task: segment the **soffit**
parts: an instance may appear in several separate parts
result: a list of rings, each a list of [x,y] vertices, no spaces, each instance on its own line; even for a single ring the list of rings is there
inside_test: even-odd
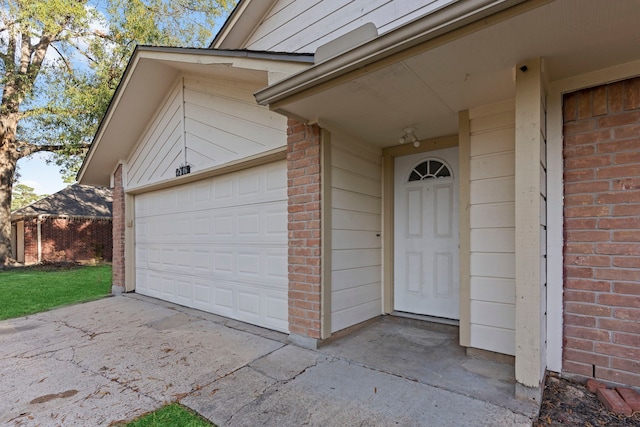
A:
[[[640,43],[640,26],[636,24],[640,13],[640,2],[633,0],[606,2],[599,0],[560,0],[551,2],[468,34],[443,43],[430,43],[419,53],[382,66],[364,66],[350,75],[344,75],[320,87],[308,88],[270,106],[284,114],[312,122],[325,121],[363,139],[381,147],[397,144],[403,127],[417,127],[416,135],[422,139],[456,133],[459,111],[511,98],[515,95],[514,71],[516,65],[528,59],[543,56],[547,78],[553,81],[638,59],[638,47]]]

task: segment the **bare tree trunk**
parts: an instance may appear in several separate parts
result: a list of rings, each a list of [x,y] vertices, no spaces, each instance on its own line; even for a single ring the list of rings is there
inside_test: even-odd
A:
[[[63,30],[64,26],[58,29],[56,33],[52,33],[45,28],[36,44],[32,45],[29,31],[21,33],[20,24],[9,29],[6,45],[6,53],[0,52],[0,59],[4,64],[4,71],[0,109],[0,267],[6,265],[11,259],[12,254],[11,241],[11,224],[10,220],[13,183],[17,162],[22,157],[27,156],[37,151],[45,150],[49,147],[40,147],[16,140],[16,133],[20,117],[20,108],[26,96],[32,92],[35,81],[39,73],[48,48],[57,35]]]
[[[0,267],[4,266],[10,261],[12,256],[11,239],[11,223],[10,219],[13,182],[17,164],[20,154],[17,148],[15,136],[19,119],[17,113],[6,112],[0,115]]]
[[[17,162],[17,154],[6,149],[3,145],[0,149],[0,267],[7,264],[12,259],[11,236],[11,223],[10,218],[13,181]]]

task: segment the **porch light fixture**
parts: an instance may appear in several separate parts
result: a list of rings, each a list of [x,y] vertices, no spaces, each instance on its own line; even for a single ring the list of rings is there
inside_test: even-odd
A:
[[[403,129],[404,135],[399,139],[399,143],[402,144],[408,143],[412,143],[415,148],[416,146],[416,148],[420,146],[420,142],[415,134],[416,129],[412,127],[408,127]]]

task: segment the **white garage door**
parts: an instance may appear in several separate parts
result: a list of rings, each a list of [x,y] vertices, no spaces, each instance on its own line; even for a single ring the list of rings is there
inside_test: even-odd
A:
[[[136,292],[172,302],[284,332],[288,332],[287,217],[286,162],[282,161],[171,188],[135,196],[136,276]]]

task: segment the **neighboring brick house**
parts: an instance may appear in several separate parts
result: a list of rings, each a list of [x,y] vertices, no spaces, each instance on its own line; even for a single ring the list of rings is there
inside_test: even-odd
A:
[[[613,382],[640,386],[640,77],[630,79],[566,94],[564,98],[564,218],[565,240],[564,260],[565,276],[564,305],[564,340],[563,373],[584,377],[592,377]]]
[[[18,262],[29,264],[47,261],[112,261],[112,191],[108,188],[74,184],[54,194],[37,201],[30,205],[12,212],[11,218],[12,230],[12,245],[14,257]]]

